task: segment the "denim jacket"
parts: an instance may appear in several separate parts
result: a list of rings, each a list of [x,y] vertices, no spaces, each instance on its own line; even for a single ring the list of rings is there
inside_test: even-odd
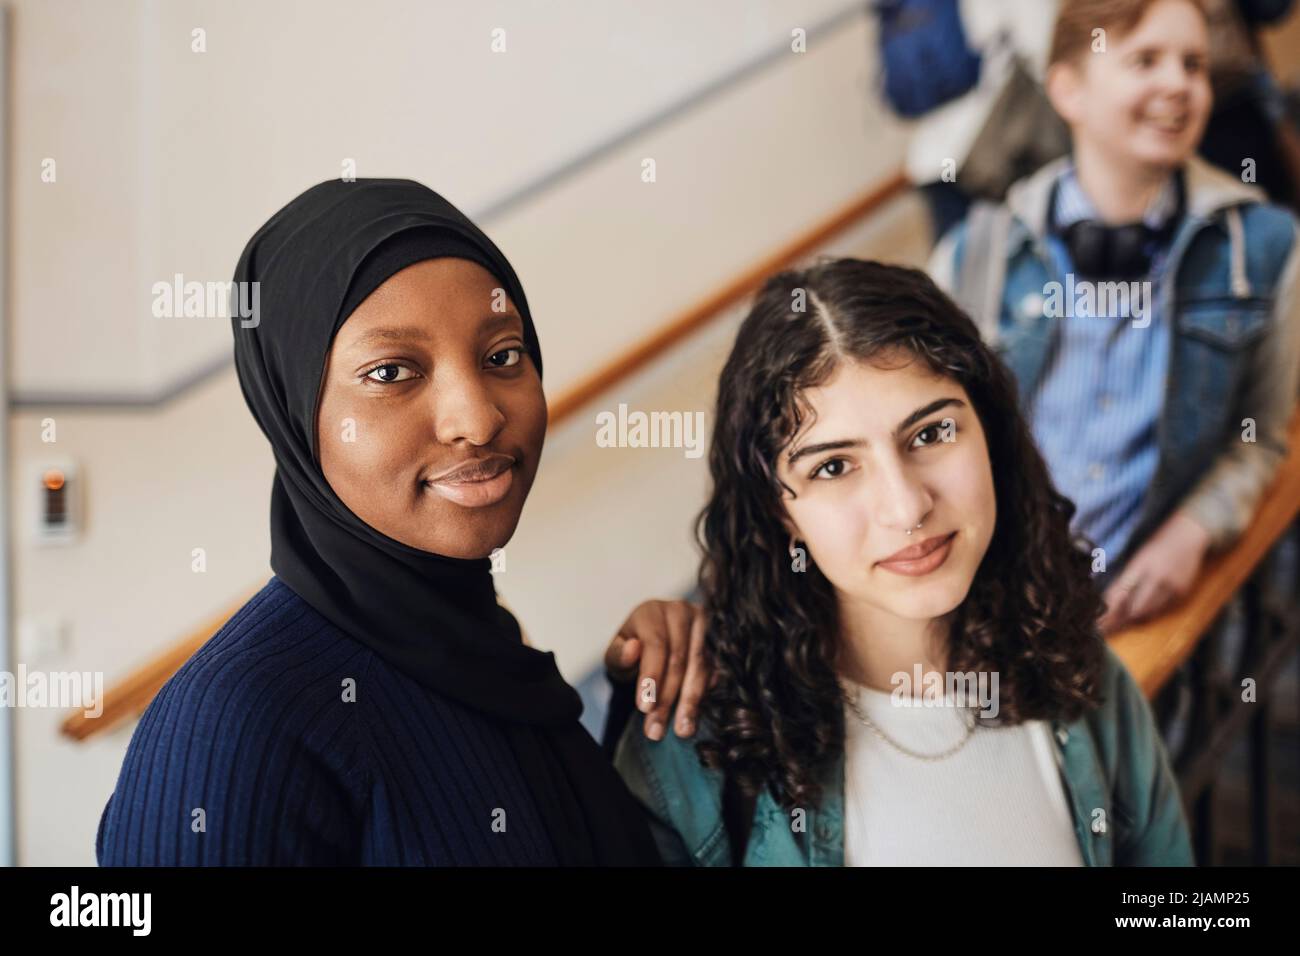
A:
[[[1193,854],[1179,790],[1147,701],[1119,658],[1107,647],[1101,705],[1073,722],[1052,721],[1055,750],[1084,865],[1193,865]],[[722,812],[723,773],[702,766],[692,738],[678,738],[670,721],[663,741],[648,740],[635,719],[624,729],[615,753],[615,767],[647,812],[663,861],[671,865],[730,866],[731,847]],[[841,752],[829,767],[820,806],[807,808],[798,828],[766,789],[758,797],[744,860],[746,866],[842,866],[844,859],[844,758]]]
[[[1296,220],[1289,212],[1266,203],[1261,192],[1195,158],[1185,165],[1186,212],[1173,237],[1158,299],[1169,312],[1154,319],[1173,322],[1165,397],[1158,433],[1159,463],[1130,542],[1139,546],[1178,508],[1208,530],[1213,548],[1229,544],[1243,531],[1286,451],[1286,430],[1300,390],[1300,257]],[[945,236],[931,257],[930,274],[964,306],[1015,374],[1024,408],[1037,388],[1051,352],[1056,321],[1043,308],[1049,281],[1063,283],[1045,242],[1052,188],[1070,159],[1065,156],[1011,187],[1004,207],[982,206]],[[988,270],[962,270],[967,249],[984,249]],[[1255,422],[1255,441],[1243,440],[1245,418]]]

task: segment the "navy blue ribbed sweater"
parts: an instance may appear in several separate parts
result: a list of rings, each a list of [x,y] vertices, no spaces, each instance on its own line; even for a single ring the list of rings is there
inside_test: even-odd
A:
[[[164,685],[135,728],[115,789],[101,817],[96,842],[97,859],[106,865],[555,865],[554,851],[502,728],[491,718],[449,700],[409,678],[326,620],[275,576]]]

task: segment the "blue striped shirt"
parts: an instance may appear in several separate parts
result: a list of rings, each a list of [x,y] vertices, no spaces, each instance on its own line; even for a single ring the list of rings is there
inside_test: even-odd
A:
[[[1145,301],[1150,325],[1134,321],[1131,302],[1097,317],[1077,295],[1067,305],[1074,311],[1061,316],[1039,386],[1030,403],[1031,428],[1058,488],[1078,505],[1073,527],[1104,550],[1108,565],[1123,555],[1140,516],[1145,494],[1155,474],[1159,454],[1157,430],[1164,403],[1171,339],[1170,319],[1160,293],[1160,276],[1168,249],[1157,251],[1149,274],[1141,279],[1152,294]],[[1070,168],[1059,179],[1053,214],[1058,229],[1099,215]],[[1057,278],[1081,288],[1084,278],[1076,275],[1065,242],[1054,234],[1047,239]],[[1143,217],[1149,225],[1158,226],[1177,210],[1177,188],[1171,179]]]

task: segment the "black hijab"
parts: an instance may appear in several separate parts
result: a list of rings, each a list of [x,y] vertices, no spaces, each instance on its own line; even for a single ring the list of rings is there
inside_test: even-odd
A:
[[[401,544],[361,521],[333,492],[317,462],[316,409],[328,352],[336,333],[353,309],[388,277],[419,260],[450,256],[476,261],[497,278],[522,316],[526,343],[541,377],[540,349],[524,293],[512,268],[498,248],[454,206],[426,187],[407,179],[328,180],[304,192],[270,218],[251,238],[236,265],[235,283],[257,283],[256,316],[232,318],[235,362],[244,398],[272,447],[276,463],[271,502],[272,570],[296,593],[339,628],[432,690],[497,719],[504,726],[562,865],[635,865],[659,862],[643,814],[580,722],[581,699],[560,675],[553,654],[526,646],[515,618],[497,603],[490,559],[454,559]]]

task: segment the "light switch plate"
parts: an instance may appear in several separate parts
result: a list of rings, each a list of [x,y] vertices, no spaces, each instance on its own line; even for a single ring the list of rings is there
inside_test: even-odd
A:
[[[18,622],[16,660],[30,666],[36,666],[42,663],[59,657],[66,653],[68,646],[68,625],[66,619],[51,615],[24,618]]]
[[[79,538],[82,524],[82,495],[80,471],[75,462],[67,459],[50,459],[33,464],[27,483],[29,510],[34,530],[36,544],[71,544]],[[56,523],[49,520],[52,506],[56,500],[63,507],[62,520]],[[58,499],[53,498],[52,485],[55,481],[60,483]]]

